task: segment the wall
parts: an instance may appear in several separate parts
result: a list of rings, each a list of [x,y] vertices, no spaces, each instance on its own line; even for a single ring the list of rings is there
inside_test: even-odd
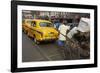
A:
[[[11,46],[10,42],[10,38],[11,30],[10,32],[11,27],[10,20],[11,15],[10,12],[10,0],[0,0],[0,73],[10,73],[10,56],[11,52],[9,51],[11,51],[10,44]],[[32,0],[35,1],[52,2],[65,3],[83,4],[97,5],[99,6],[98,9],[99,9],[98,11],[99,15],[98,13],[98,19],[100,19],[100,7],[99,3],[100,5],[100,0]],[[93,73],[91,72],[96,73],[100,73],[100,66],[97,68],[92,68],[78,69],[63,70],[46,71],[36,72],[33,73],[75,73],[73,72],[78,73]],[[99,56],[98,61],[100,65],[100,58]],[[98,34],[98,37],[100,37],[100,34]],[[99,28],[100,25],[98,25],[98,28]],[[99,20],[98,24],[100,23],[100,22]],[[99,47],[98,50],[99,51],[100,51]],[[98,30],[99,32],[100,30],[100,29]],[[98,55],[100,56],[100,53]],[[98,40],[100,40],[99,38]],[[27,73],[29,73],[28,71]],[[32,73],[31,71],[30,73]]]

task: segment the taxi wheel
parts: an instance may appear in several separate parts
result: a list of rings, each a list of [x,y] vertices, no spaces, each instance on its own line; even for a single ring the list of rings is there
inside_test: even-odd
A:
[[[24,29],[22,27],[22,32],[24,32]]]
[[[34,38],[34,42],[37,44],[41,43],[40,42],[36,40],[38,39]]]

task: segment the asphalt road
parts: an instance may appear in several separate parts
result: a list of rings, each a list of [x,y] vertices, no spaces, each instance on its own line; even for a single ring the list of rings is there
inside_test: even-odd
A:
[[[43,42],[40,44],[39,45],[35,44],[33,40],[26,35],[27,34],[22,33],[22,62],[26,62],[39,61],[51,61],[60,60],[64,60],[62,55],[61,54],[58,49],[59,48],[56,44],[56,42]]]

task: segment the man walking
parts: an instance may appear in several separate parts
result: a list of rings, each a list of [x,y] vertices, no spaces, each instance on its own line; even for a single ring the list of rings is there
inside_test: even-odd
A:
[[[64,45],[65,47],[66,37],[67,32],[70,28],[71,27],[64,24],[66,24],[63,20],[62,22],[58,29],[59,33],[58,45],[59,45],[61,53],[65,59],[64,49],[65,49]]]

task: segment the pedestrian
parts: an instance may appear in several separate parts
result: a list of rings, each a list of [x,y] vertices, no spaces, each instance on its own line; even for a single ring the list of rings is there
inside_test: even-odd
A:
[[[70,28],[70,26],[67,26],[64,22],[63,20],[62,22],[58,29],[59,33],[59,39],[58,40],[63,43],[64,42],[66,41],[66,35],[68,31]]]
[[[58,31],[58,29],[61,24],[59,20],[56,20],[54,24],[54,29],[55,27]]]
[[[70,28],[70,26],[67,26],[64,22],[63,20],[62,22],[58,29],[59,33],[58,44],[60,48],[60,52],[61,51],[64,58],[65,58],[64,49],[65,49],[64,45],[65,47],[66,37],[67,32]]]

